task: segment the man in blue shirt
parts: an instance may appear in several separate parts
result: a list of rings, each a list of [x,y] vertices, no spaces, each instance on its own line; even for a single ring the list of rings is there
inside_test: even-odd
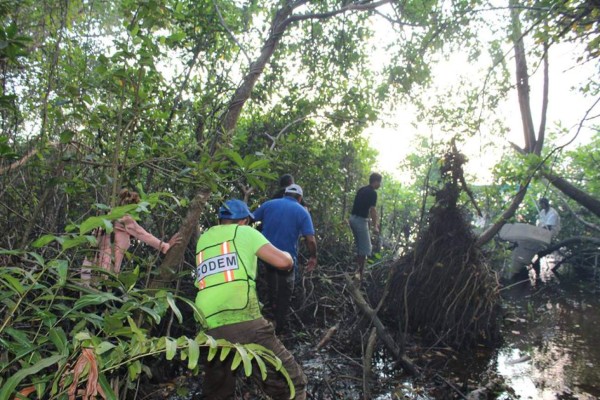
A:
[[[297,268],[298,238],[304,236],[309,252],[309,258],[307,264],[307,271],[311,272],[317,266],[317,248],[314,229],[311,217],[307,210],[300,204],[303,194],[302,188],[296,184],[292,184],[285,189],[284,198],[270,200],[261,205],[254,213],[255,221],[262,221],[262,233],[274,246],[281,250],[289,252],[294,260],[295,267],[291,272],[283,271],[266,264],[265,278],[267,286],[266,298],[262,299],[265,306],[263,311],[264,315],[274,321],[278,333],[284,331],[292,293],[295,275]]]

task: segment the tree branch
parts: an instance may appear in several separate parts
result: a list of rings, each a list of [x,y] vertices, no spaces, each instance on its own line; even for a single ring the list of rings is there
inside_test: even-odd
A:
[[[550,172],[542,171],[542,175],[555,187],[563,193],[593,213],[598,217],[600,217],[600,201],[582,190],[576,187],[565,179]]]
[[[519,190],[513,198],[513,199],[507,210],[505,210],[496,222],[490,227],[483,232],[477,240],[476,245],[478,246],[482,246],[491,240],[498,232],[503,225],[512,217],[524,198],[527,191],[527,188],[532,178],[533,177],[529,177],[525,183],[521,186]]]
[[[6,166],[2,167],[0,167],[0,175],[2,175],[9,171],[12,171],[17,169],[23,166],[32,157],[38,152],[38,149],[34,148],[33,148],[25,155],[20,159]],[[50,145],[54,146],[57,144],[52,142]]]
[[[217,14],[221,23],[221,24],[239,48],[246,58],[249,64],[251,64],[251,59],[247,53],[246,52],[244,48],[227,25],[225,21],[215,0],[213,0],[213,4],[217,12]]]
[[[529,91],[530,91],[529,79],[523,37],[519,15],[519,11],[515,8],[511,8],[512,30],[513,28],[512,37],[514,45],[516,69],[517,89],[523,127],[523,132],[526,146],[525,147],[527,152],[531,152],[534,150],[536,141],[530,105]],[[510,0],[510,6],[513,7],[517,5],[517,0]]]
[[[540,125],[538,133],[538,137],[535,146],[533,150],[535,154],[540,155],[543,147],[545,136],[545,129],[546,125],[548,104],[549,84],[549,73],[548,50],[548,45],[546,41],[544,44],[544,52],[543,61],[544,69],[543,90],[542,105]]]
[[[270,148],[271,152],[273,150],[275,146],[277,141],[280,137],[283,134],[293,125],[309,117],[310,116],[305,116],[298,118],[295,120],[286,125],[275,137],[269,136],[271,135],[266,134],[272,141]]]
[[[569,206],[567,201],[561,196],[562,204],[575,218],[577,220],[583,224],[585,226],[590,229],[600,232],[600,226],[587,221],[581,216],[577,213]]]
[[[287,24],[298,21],[312,19],[325,19],[350,11],[362,11],[373,10],[378,7],[382,5],[387,4],[392,2],[392,0],[382,0],[371,3],[370,1],[363,1],[355,3],[351,3],[338,9],[323,13],[312,13],[293,15],[285,21]]]
[[[346,287],[348,288],[350,294],[353,298],[355,303],[370,321],[376,329],[379,336],[387,348],[390,350],[397,360],[407,372],[414,376],[418,376],[420,373],[418,369],[410,359],[404,354],[390,335],[384,325],[378,317],[375,311],[370,306],[358,288],[349,276],[348,274],[344,274],[347,283]]]

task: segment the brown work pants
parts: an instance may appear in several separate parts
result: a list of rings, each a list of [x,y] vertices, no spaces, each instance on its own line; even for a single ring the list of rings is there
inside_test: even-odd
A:
[[[259,344],[272,351],[281,361],[295,387],[296,394],[294,399],[306,400],[306,388],[307,380],[300,366],[295,360],[293,356],[284,346],[276,336],[272,324],[263,318],[209,329],[206,333],[216,339],[224,339],[232,343],[246,344],[251,343]],[[224,361],[220,361],[219,355],[215,356],[210,362],[206,362],[205,380],[203,384],[203,393],[206,399],[217,400],[234,398],[236,371],[231,371],[231,366],[234,354],[233,350]],[[258,366],[253,362],[252,374],[265,392],[275,400],[284,399],[289,399],[290,393],[287,383],[283,375],[276,371],[267,361],[266,365],[268,369],[267,377],[263,382]]]

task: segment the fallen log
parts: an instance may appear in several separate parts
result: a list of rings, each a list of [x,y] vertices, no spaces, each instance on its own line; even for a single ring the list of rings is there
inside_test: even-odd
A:
[[[353,280],[352,280],[348,274],[344,274],[346,280],[348,284],[347,288],[355,303],[367,318],[369,318],[374,327],[376,328],[378,336],[402,367],[413,376],[418,376],[420,373],[410,358],[403,354],[375,312],[368,303]]]
[[[317,345],[315,350],[319,350],[320,349],[327,344],[339,328],[339,322],[329,329]]]
[[[574,244],[583,243],[600,244],[600,239],[593,237],[576,236],[561,241],[551,245],[535,254],[540,258],[545,256],[555,251],[560,249],[562,247],[567,247]]]
[[[375,346],[377,341],[377,334],[376,329],[374,326],[371,330],[364,353],[363,362],[363,399],[368,400],[372,398],[371,392],[372,370],[372,362],[373,354],[375,350]]]
[[[595,237],[575,236],[576,237],[571,237],[561,241],[553,244],[541,250],[535,254],[537,258],[529,265],[533,266],[539,273],[540,265],[539,267],[540,259],[562,248],[571,246],[575,244],[579,244],[588,243],[594,245],[600,245],[600,239]],[[554,272],[557,268],[561,266],[566,259],[553,266],[551,270]]]

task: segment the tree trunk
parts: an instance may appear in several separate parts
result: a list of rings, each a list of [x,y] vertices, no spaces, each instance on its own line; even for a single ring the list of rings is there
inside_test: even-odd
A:
[[[530,180],[517,192],[517,193],[509,206],[495,223],[481,234],[477,241],[475,245],[482,246],[491,240],[499,231],[502,227],[514,214],[525,197]]]
[[[288,1],[276,14],[271,26],[270,33],[257,60],[251,64],[250,69],[243,81],[234,94],[229,104],[228,109],[223,116],[221,121],[222,131],[214,139],[210,151],[212,155],[216,152],[216,143],[229,143],[231,134],[236,125],[245,102],[249,99],[252,90],[274,52],[285,30],[289,23],[285,23],[293,9]],[[150,284],[153,288],[165,283],[170,282],[176,272],[176,267],[183,260],[185,251],[203,210],[211,193],[209,189],[204,188],[198,192],[191,203],[182,226],[179,231],[182,237],[182,243],[169,251],[158,269],[159,276]]]
[[[555,187],[567,196],[587,209],[598,217],[600,217],[600,200],[597,199],[584,192],[573,185],[563,178],[553,174],[550,172],[542,172],[542,175]]]
[[[530,90],[527,62],[520,19],[519,20],[520,8],[518,0],[510,0],[512,27],[512,38],[514,46],[516,68],[515,66],[518,98],[523,128],[523,132],[525,144],[525,149],[522,149],[515,145],[513,145],[518,152],[525,154],[535,154],[540,155],[542,150],[545,134],[545,127],[548,99],[548,91],[549,81],[548,76],[549,64],[547,58],[547,53],[544,57],[544,85],[543,90],[540,129],[538,133],[537,139],[534,131],[529,92]],[[492,226],[482,233],[476,244],[481,246],[490,241],[501,228],[515,213],[525,196],[527,189],[532,177],[529,177],[526,182],[522,185],[509,206]]]
[[[190,204],[185,218],[179,231],[183,241],[178,245],[169,250],[160,266],[158,270],[158,277],[152,280],[150,284],[150,288],[157,288],[166,286],[173,281],[174,277],[177,273],[177,268],[183,259],[185,251],[198,223],[207,201],[211,193],[210,189],[201,189],[196,195]]]
[[[243,107],[250,96],[255,85],[275,51],[285,31],[290,24],[297,21],[314,18],[319,19],[325,19],[352,10],[370,10],[391,2],[391,0],[383,0],[366,3],[360,2],[347,4],[341,8],[328,13],[316,14],[304,14],[292,17],[292,12],[297,8],[306,4],[309,0],[287,0],[276,13],[270,27],[268,36],[257,59],[251,65],[241,84],[233,95],[226,111],[221,118],[220,131],[214,137],[210,147],[210,154],[214,155],[216,151],[218,142],[225,147],[229,145],[233,131],[236,126]],[[156,283],[150,284],[154,287],[161,282],[167,282],[169,278],[173,276],[175,267],[183,260],[184,252],[206,203],[211,193],[210,189],[203,188],[196,195],[190,206],[182,226],[179,231],[182,237],[182,243],[168,252],[164,260],[159,267],[159,276]]]
[[[510,0],[512,27],[512,39],[514,46],[516,69],[516,76],[517,80],[516,84],[520,109],[523,128],[523,133],[525,141],[525,148],[526,152],[531,152],[535,147],[536,142],[531,111],[529,92],[530,92],[529,80],[526,57],[523,38],[519,16],[520,12],[518,0]]]

